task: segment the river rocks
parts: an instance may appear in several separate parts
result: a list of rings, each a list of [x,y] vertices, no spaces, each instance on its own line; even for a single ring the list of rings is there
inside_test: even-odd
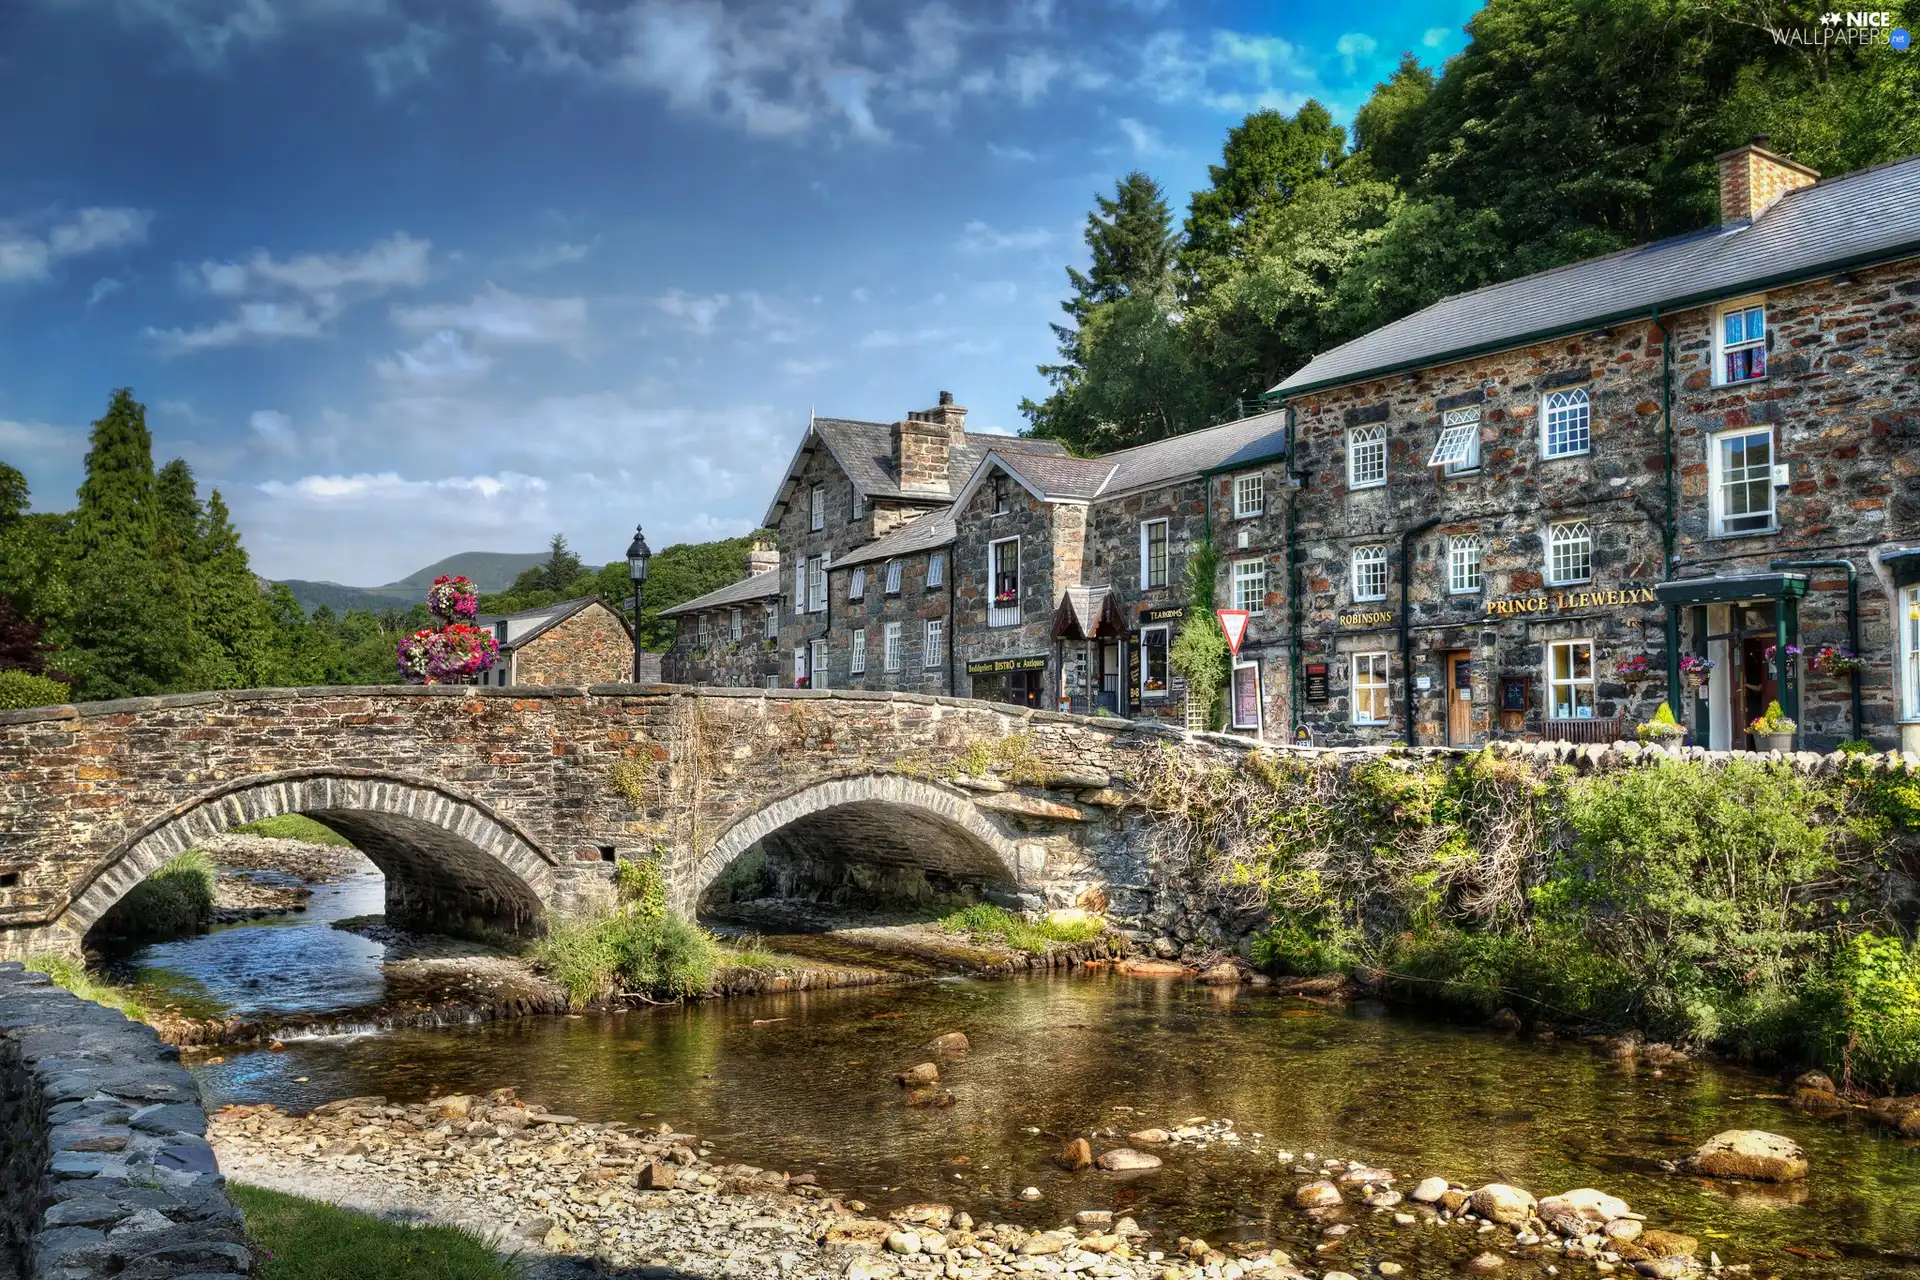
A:
[[[1090,1144],[1085,1138],[1074,1138],[1055,1156],[1055,1163],[1069,1172],[1078,1172],[1093,1165],[1093,1155]]]
[[[1536,1206],[1535,1197],[1522,1189],[1505,1184],[1494,1183],[1483,1186],[1472,1192],[1469,1201],[1474,1212],[1483,1219],[1502,1225],[1518,1229],[1526,1226]]]
[[[1429,1204],[1437,1202],[1450,1187],[1446,1179],[1438,1177],[1428,1177],[1420,1182],[1409,1195],[1416,1201]]]
[[[893,1223],[869,1218],[852,1218],[837,1220],[827,1227],[823,1242],[830,1247],[851,1245],[870,1246],[880,1245],[889,1239],[895,1229]]]
[[[1048,1233],[1039,1233],[1029,1237],[1019,1245],[1017,1251],[1020,1256],[1029,1257],[1054,1255],[1063,1251],[1067,1244],[1067,1240],[1059,1235]]]
[[[1920,1095],[1876,1099],[1869,1105],[1869,1115],[1878,1122],[1896,1130],[1904,1137],[1920,1137]]]
[[[929,1054],[937,1058],[962,1056],[970,1052],[970,1042],[964,1033],[956,1031],[937,1036],[922,1047],[921,1052]]]
[[[1464,1264],[1463,1270],[1469,1274],[1478,1275],[1487,1275],[1495,1273],[1503,1269],[1505,1265],[1505,1259],[1499,1255],[1491,1252],[1482,1252]]]
[[[1695,1237],[1663,1230],[1644,1231],[1635,1241],[1622,1244],[1618,1250],[1622,1257],[1630,1261],[1652,1260],[1676,1258],[1691,1258],[1697,1253],[1698,1241]]]
[[[896,1079],[901,1086],[910,1088],[935,1084],[940,1080],[939,1066],[932,1062],[922,1062],[897,1075]]]
[[[1518,1032],[1523,1029],[1523,1021],[1517,1013],[1510,1008],[1502,1008],[1489,1018],[1487,1025],[1490,1029],[1505,1032]]]
[[[1161,1157],[1129,1148],[1118,1148],[1101,1154],[1096,1162],[1101,1169],[1110,1172],[1129,1172],[1153,1169],[1162,1166]]]
[[[636,1185],[645,1190],[671,1190],[677,1185],[677,1171],[673,1165],[656,1160],[649,1160],[640,1166],[636,1176]]]
[[[1241,970],[1230,961],[1223,961],[1202,971],[1198,976],[1198,981],[1204,985],[1231,986],[1242,984],[1243,979]]]
[[[1612,1221],[1627,1218],[1631,1210],[1625,1201],[1591,1188],[1583,1188],[1541,1200],[1537,1205],[1538,1214],[1543,1221],[1565,1235],[1578,1236]]]
[[[1637,1220],[1625,1218],[1607,1222],[1603,1228],[1602,1234],[1609,1240],[1617,1242],[1626,1242],[1634,1240],[1642,1234],[1644,1229],[1643,1223]]]
[[[1145,1145],[1160,1145],[1169,1142],[1171,1136],[1166,1130],[1157,1128],[1148,1128],[1127,1135],[1128,1141],[1133,1143]]]
[[[1341,1171],[1336,1180],[1340,1185],[1390,1184],[1395,1177],[1392,1171],[1363,1165],[1353,1165]]]
[[[1772,1182],[1786,1182],[1804,1178],[1808,1172],[1808,1161],[1799,1145],[1784,1137],[1758,1130],[1727,1130],[1712,1137],[1682,1163],[1688,1171],[1710,1177],[1740,1178]]]
[[[908,1106],[919,1108],[943,1108],[953,1105],[956,1096],[949,1090],[931,1085],[910,1089],[904,1098]]]
[[[884,1246],[888,1251],[898,1254],[910,1255],[919,1253],[921,1248],[921,1240],[916,1232],[909,1230],[896,1230],[889,1233]]]
[[[1292,1202],[1298,1207],[1306,1209],[1326,1208],[1341,1204],[1344,1200],[1341,1191],[1332,1181],[1323,1180],[1306,1184],[1295,1191]]]

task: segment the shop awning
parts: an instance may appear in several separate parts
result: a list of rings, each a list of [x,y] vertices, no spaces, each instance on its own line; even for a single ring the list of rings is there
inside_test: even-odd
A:
[[[1661,603],[1669,605],[1691,605],[1771,598],[1778,599],[1803,597],[1807,593],[1809,580],[1804,573],[1776,572],[1772,573],[1721,576],[1670,581],[1654,586],[1655,597]]]
[[[1128,629],[1114,594],[1109,587],[1074,586],[1066,588],[1055,614],[1053,632],[1054,639],[1083,640],[1122,636]]]

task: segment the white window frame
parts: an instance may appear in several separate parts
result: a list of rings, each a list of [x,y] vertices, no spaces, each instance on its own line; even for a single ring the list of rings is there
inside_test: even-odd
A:
[[[829,687],[827,678],[829,661],[827,641],[823,639],[816,639],[809,642],[808,666],[810,678],[810,687],[816,689],[824,689]]]
[[[1234,480],[1234,519],[1248,519],[1264,515],[1264,473],[1255,472],[1236,476]]]
[[[885,568],[884,595],[899,595],[901,591],[902,573],[902,561],[897,558],[886,561]]]
[[[860,628],[851,632],[850,647],[850,674],[864,674],[866,670],[866,628]]]
[[[1484,587],[1482,564],[1484,541],[1476,534],[1452,535],[1448,540],[1448,592],[1455,595],[1480,593]]]
[[[944,620],[938,619],[925,620],[923,631],[923,668],[932,669],[939,667],[943,660],[944,638]]]
[[[1540,448],[1542,459],[1555,459],[1588,455],[1591,450],[1591,399],[1587,387],[1551,390],[1542,395],[1540,411]],[[1561,437],[1556,445],[1556,433]]]
[[[769,603],[765,608],[765,639],[778,639],[779,620],[777,604]]]
[[[1593,639],[1586,637],[1576,637],[1549,641],[1546,647],[1547,718],[1559,721],[1596,718],[1598,714],[1597,681]],[[1578,676],[1573,656],[1583,646],[1586,653],[1586,676]],[[1567,674],[1564,678],[1558,677],[1556,659],[1563,651],[1567,656]],[[1564,705],[1559,692],[1564,687],[1567,691],[1567,699]],[[1579,713],[1582,704],[1589,710],[1584,716]],[[1572,711],[1571,715],[1561,715],[1563,708]],[[1585,691],[1585,704],[1580,694]]]
[[[826,561],[824,556],[811,556],[805,561],[807,581],[807,613],[825,612],[827,608],[827,584]]]
[[[807,595],[807,567],[805,558],[797,559],[794,566],[795,576],[793,603],[793,611],[796,619],[801,617],[806,613]]]
[[[902,624],[898,621],[885,623],[883,631],[883,669],[891,674],[901,671]]]
[[[1385,423],[1377,423],[1349,428],[1347,434],[1347,475],[1349,491],[1385,486],[1387,482],[1388,460],[1388,443]],[[1361,450],[1364,445],[1369,462],[1363,470],[1361,464]]]
[[[856,486],[851,488],[850,514],[850,521],[856,521],[864,517],[866,502],[864,493]]]
[[[743,639],[743,623],[742,610],[736,607],[729,610],[729,637],[732,642],[737,643]]]
[[[1712,537],[1736,537],[1778,532],[1778,512],[1774,482],[1778,461],[1777,441],[1772,426],[1756,426],[1719,431],[1709,437],[1709,499]],[[1726,469],[1722,444],[1737,439],[1746,441],[1763,436],[1767,439],[1767,462],[1762,469],[1747,463],[1740,468],[1746,478],[1731,483],[1743,485],[1761,484],[1766,497],[1766,524],[1760,527],[1729,529],[1730,519],[1750,519],[1758,512],[1745,512],[1735,516],[1729,516],[1726,500]]]
[[[1920,720],[1920,583],[1900,588],[1897,596],[1901,667],[1903,675],[1902,696],[1902,720]]]
[[[1357,725],[1386,725],[1392,721],[1390,656],[1385,650],[1351,653],[1349,660],[1349,684],[1350,722]],[[1362,689],[1368,692],[1366,704],[1370,710],[1376,703],[1381,711],[1379,715],[1363,714]],[[1367,681],[1362,683],[1363,674]]]
[[[1713,384],[1717,387],[1746,385],[1766,380],[1768,363],[1768,338],[1771,326],[1766,314],[1766,298],[1762,295],[1728,302],[1713,310]],[[1758,350],[1761,372],[1737,379],[1728,376],[1727,358],[1737,353]],[[1743,318],[1743,334],[1740,341],[1730,342],[1727,337],[1727,320],[1737,314]],[[1754,310],[1760,313],[1760,336],[1756,339],[1745,337],[1745,320]]]
[[[1140,587],[1143,591],[1167,587],[1170,577],[1170,521],[1164,518],[1141,521],[1139,533],[1140,547]],[[1157,527],[1159,531],[1160,545],[1158,581],[1154,580],[1154,567],[1152,555],[1153,530]]]
[[[1227,691],[1230,727],[1236,730],[1250,730],[1257,733],[1261,730],[1264,713],[1264,692],[1262,676],[1258,662],[1250,660],[1235,660],[1233,664]],[[1245,670],[1252,670],[1255,688],[1255,719],[1251,722],[1242,721],[1239,717],[1239,704],[1238,691],[1239,673]]]
[[[1172,634],[1169,624],[1157,624],[1140,628],[1140,680],[1137,694],[1142,701],[1163,701],[1170,697],[1172,678],[1171,653]],[[1149,667],[1148,656],[1149,645],[1147,637],[1155,634],[1160,637],[1159,642],[1164,655],[1165,671],[1162,687],[1158,690],[1148,690]]]
[[[944,585],[946,555],[945,551],[934,551],[929,553],[927,565],[925,584],[928,589],[936,588]]]
[[[1021,591],[1020,538],[1015,536],[992,541],[988,544],[987,587],[988,627],[1017,626],[1021,617]],[[1013,575],[1013,599],[1011,604],[1003,606],[996,603],[996,588],[1004,558],[1008,553],[1002,548],[1011,548]]]
[[[798,688],[807,677],[807,671],[808,651],[806,646],[803,644],[796,647],[793,652],[794,661],[793,668],[794,687]]]
[[[825,527],[825,486],[816,485],[811,488],[809,529],[814,532],[823,531]]]
[[[1263,616],[1267,585],[1267,562],[1264,558],[1234,561],[1232,568],[1232,586],[1234,607],[1255,616]]]
[[[1451,475],[1479,468],[1478,443],[1482,411],[1477,407],[1444,411],[1442,429],[1428,463],[1428,467],[1443,466],[1446,474]]]
[[[1352,599],[1356,602],[1382,601],[1387,599],[1390,575],[1388,567],[1387,548],[1383,545],[1355,547],[1351,555]],[[1377,592],[1370,580],[1377,577]]]
[[[1545,583],[1551,587],[1582,584],[1593,581],[1594,540],[1591,523],[1583,518],[1549,524],[1545,538],[1546,552],[1544,569]],[[1568,564],[1566,570],[1558,567],[1563,560]],[[1572,549],[1584,546],[1584,551],[1577,553]],[[1579,571],[1583,562],[1584,572]]]
[[[863,600],[865,596],[866,584],[866,569],[864,565],[852,569],[849,576],[848,595],[849,600]]]
[[[704,648],[708,643],[708,617],[703,611],[695,616],[695,648]]]

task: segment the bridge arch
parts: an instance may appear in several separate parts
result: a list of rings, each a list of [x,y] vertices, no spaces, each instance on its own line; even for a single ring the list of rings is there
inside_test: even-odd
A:
[[[730,824],[699,861],[679,896],[678,908],[691,915],[705,890],[737,859],[758,844],[773,858],[839,860],[921,870],[979,889],[1010,889],[1020,884],[1020,857],[1016,846],[958,789],[894,774],[868,774],[823,781],[780,795]]]
[[[168,860],[209,836],[265,818],[300,813],[344,836],[380,868],[387,880],[387,915],[396,923],[418,922],[440,932],[520,935],[540,932],[555,878],[556,862],[522,828],[477,800],[439,782],[407,775],[332,768],[276,772],[232,781],[180,805],[132,833],[72,893],[67,907],[51,924],[78,942],[119,899]]]

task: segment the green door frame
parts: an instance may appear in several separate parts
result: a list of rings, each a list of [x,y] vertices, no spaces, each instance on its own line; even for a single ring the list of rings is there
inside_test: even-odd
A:
[[[1776,677],[1783,713],[1797,724],[1800,718],[1800,689],[1796,667],[1786,650],[1799,642],[1798,604],[1809,588],[1809,577],[1804,573],[1772,572],[1721,577],[1673,580],[1655,585],[1655,598],[1667,606],[1667,636],[1669,659],[1669,704],[1681,705],[1678,657],[1680,611],[1683,606],[1693,606],[1693,651],[1701,657],[1706,653],[1706,605],[1764,599],[1776,600],[1775,625],[1775,655]],[[1704,687],[1694,701],[1694,723],[1711,727]]]

